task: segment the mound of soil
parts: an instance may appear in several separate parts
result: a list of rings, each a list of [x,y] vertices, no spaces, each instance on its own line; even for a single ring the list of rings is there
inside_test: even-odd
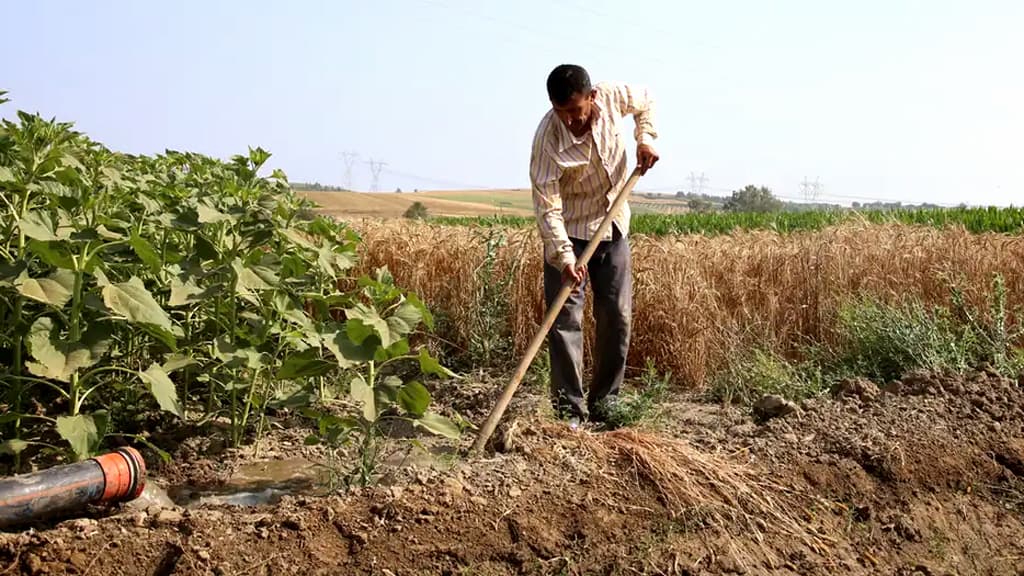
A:
[[[544,396],[524,388],[503,421],[492,451],[477,459],[458,456],[473,438],[456,445],[435,439],[420,439],[428,450],[390,461],[378,486],[319,496],[292,494],[265,505],[240,507],[221,504],[131,506],[0,536],[0,574],[705,574],[1024,574],[1024,397],[1019,383],[981,372],[964,377],[920,373],[883,385],[858,380],[844,384],[833,398],[817,399],[763,422],[744,411],[681,397],[663,406],[662,417],[641,431],[570,431],[546,416]],[[170,487],[228,485],[239,468],[253,462],[255,455],[196,440],[181,447],[173,465],[159,468],[153,481]],[[501,387],[497,384],[437,391],[436,397],[479,422]],[[303,430],[276,431],[262,447],[261,459],[318,458],[317,448],[302,446]]]

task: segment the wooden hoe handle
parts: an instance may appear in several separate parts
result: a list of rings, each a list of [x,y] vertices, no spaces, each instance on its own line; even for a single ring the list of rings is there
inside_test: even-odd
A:
[[[496,427],[521,381],[539,350],[561,309],[567,300],[573,288],[572,281],[567,281],[563,285],[547,313],[540,328],[534,337],[526,353],[517,368],[510,383],[506,386],[483,426],[471,449],[471,453],[478,453],[483,449]],[[577,260],[577,266],[581,267],[586,266],[601,240],[610,227],[615,217],[631,193],[633,188],[640,177],[640,171],[637,167],[630,176],[622,190],[618,194],[611,207],[604,217],[597,231]]]

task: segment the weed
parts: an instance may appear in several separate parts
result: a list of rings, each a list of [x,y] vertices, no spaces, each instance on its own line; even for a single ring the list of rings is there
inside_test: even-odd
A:
[[[840,308],[837,323],[839,340],[836,369],[880,381],[898,378],[908,371],[920,369],[963,371],[971,364],[972,335],[958,328],[948,310],[938,307],[928,308],[914,299],[901,304],[886,304],[864,297],[849,302]]]
[[[508,366],[512,360],[512,342],[509,332],[509,308],[507,296],[509,288],[515,269],[511,268],[501,273],[497,265],[499,250],[507,241],[501,230],[492,229],[488,231],[484,244],[485,251],[484,258],[475,271],[476,299],[470,332],[469,358],[475,365],[498,368]]]
[[[819,366],[813,360],[795,364],[776,353],[761,347],[754,347],[746,352],[735,355],[725,369],[714,376],[708,395],[710,399],[728,404],[733,403],[747,405],[752,404],[765,395],[777,395],[797,401],[819,395],[827,388],[826,377]]]
[[[671,373],[660,374],[652,360],[648,359],[646,367],[637,390],[620,393],[617,400],[600,408],[604,414],[606,425],[613,428],[632,426],[645,422],[653,424],[659,420],[662,414],[660,408],[668,391],[668,386],[671,379]]]

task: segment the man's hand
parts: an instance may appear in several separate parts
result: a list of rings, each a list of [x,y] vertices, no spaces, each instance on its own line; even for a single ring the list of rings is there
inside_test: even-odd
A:
[[[637,162],[641,175],[645,174],[659,159],[659,156],[649,144],[641,144],[637,146]]]
[[[587,277],[587,271],[586,267],[579,267],[575,264],[565,266],[562,272],[562,281],[563,285],[571,281],[574,289],[579,287]]]

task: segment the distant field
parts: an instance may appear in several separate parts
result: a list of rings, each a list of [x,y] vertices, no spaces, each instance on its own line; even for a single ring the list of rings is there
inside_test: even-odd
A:
[[[429,216],[529,216],[533,214],[529,190],[466,190],[456,191],[389,193],[301,191],[300,194],[319,204],[323,213],[335,216],[400,217],[416,200],[426,205]]]
[[[507,190],[475,190],[387,193],[304,191],[299,193],[320,205],[324,213],[334,216],[379,217],[401,217],[413,202],[420,201],[426,206],[430,216],[457,217],[500,216],[533,217],[532,195],[528,189],[511,189]],[[632,211],[637,214],[659,213],[672,214],[683,213],[687,211],[684,203],[671,199],[651,199],[636,195],[630,202]]]
[[[858,211],[848,210],[758,213],[709,213],[663,214],[634,212],[631,222],[632,233],[656,236],[679,234],[696,234],[711,235],[726,234],[739,230],[769,230],[784,233],[806,230],[816,230],[842,223],[867,222],[878,224],[899,223],[931,226],[936,228],[961,227],[971,232],[993,232],[1019,234],[1024,231],[1024,208],[982,208],[926,209]],[[478,217],[443,217],[435,219],[436,224],[520,228],[533,225],[533,219],[513,216],[493,217]]]

